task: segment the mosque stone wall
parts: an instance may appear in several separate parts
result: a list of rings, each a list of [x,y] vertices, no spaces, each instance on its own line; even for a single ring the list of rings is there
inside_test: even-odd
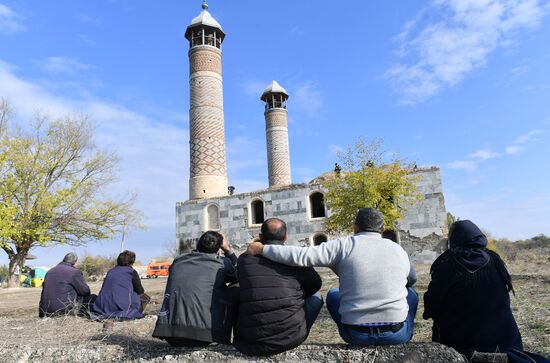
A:
[[[251,239],[257,236],[261,225],[252,223],[252,202],[259,200],[264,201],[264,218],[275,217],[283,219],[287,224],[289,237],[288,244],[305,246],[313,243],[313,239],[316,235],[325,234],[325,218],[311,218],[310,194],[319,191],[325,193],[322,184],[312,184],[294,184],[283,188],[262,190],[215,198],[185,201],[176,205],[177,233],[177,241],[180,251],[184,252],[194,248],[196,242],[202,233],[210,228],[208,210],[209,206],[216,205],[218,214],[220,230],[224,232],[233,245],[238,248],[244,248]],[[406,211],[405,217],[398,225],[401,244],[414,260],[425,262],[433,260],[442,250],[446,240],[446,213],[439,169],[434,167],[417,170],[417,189],[423,197]]]

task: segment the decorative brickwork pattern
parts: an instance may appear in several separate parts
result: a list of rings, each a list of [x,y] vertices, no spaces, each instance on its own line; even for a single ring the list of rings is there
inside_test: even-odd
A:
[[[190,106],[192,110],[194,107],[209,106],[216,107],[223,110],[223,85],[221,80],[213,77],[203,76],[195,77],[190,80]]]
[[[205,107],[204,108],[194,109],[190,110],[190,132],[191,140],[196,139],[206,139],[219,140],[223,142],[224,136],[223,114],[219,109],[213,108],[209,109]]]
[[[269,187],[279,187],[291,184],[291,175],[289,149],[287,121],[287,110],[271,110],[265,113],[266,127],[266,134],[268,166],[269,182]]]
[[[193,139],[190,143],[190,151],[191,165],[190,176],[192,177],[200,175],[225,175],[226,171],[225,154],[225,145],[223,139]]]
[[[267,112],[270,115],[267,118],[267,113],[265,119],[266,123],[266,129],[268,129],[274,127],[283,127],[287,128],[288,127],[287,116],[287,111],[285,110],[271,110]]]
[[[202,48],[195,51],[190,52],[189,56],[190,64],[190,74],[200,71],[208,71],[215,72],[221,75],[222,73],[222,62],[221,53],[219,53],[213,49],[208,49]]]
[[[223,95],[221,52],[214,48],[200,46],[191,49],[189,53],[190,67],[190,176],[189,188],[190,199],[201,199],[227,195],[227,183],[226,156],[224,132]]]

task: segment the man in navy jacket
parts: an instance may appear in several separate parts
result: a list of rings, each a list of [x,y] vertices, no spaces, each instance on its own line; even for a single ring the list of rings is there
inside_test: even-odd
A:
[[[75,267],[78,257],[73,253],[68,253],[64,258],[62,262],[47,272],[43,285],[39,307],[39,317],[62,315],[71,313],[84,312],[96,296],[91,294],[89,286],[85,283],[82,272]]]

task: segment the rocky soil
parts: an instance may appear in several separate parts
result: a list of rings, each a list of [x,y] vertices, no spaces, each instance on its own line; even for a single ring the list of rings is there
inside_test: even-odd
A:
[[[431,321],[422,320],[421,315],[423,308],[421,300],[415,324],[415,334],[413,342],[402,346],[370,348],[350,347],[344,344],[338,335],[336,327],[324,307],[305,344],[294,350],[266,358],[245,357],[229,346],[215,345],[199,349],[172,348],[164,342],[151,337],[166,279],[144,280],[144,287],[153,299],[147,310],[147,316],[139,321],[117,322],[107,331],[103,331],[103,324],[72,316],[40,319],[36,316],[40,289],[0,289],[0,362],[120,362],[124,361],[143,362],[177,361],[186,362],[220,361],[225,362],[374,362],[463,362],[462,357],[453,350],[430,342],[431,336]],[[508,264],[513,277],[516,294],[512,299],[514,313],[523,337],[525,349],[550,355],[550,267],[548,256],[530,255]],[[429,283],[429,266],[420,264],[417,268],[419,280],[416,286],[421,296]],[[337,278],[330,270],[320,269],[323,280],[323,296],[329,288],[339,285]],[[91,283],[92,292],[97,293],[101,283]]]

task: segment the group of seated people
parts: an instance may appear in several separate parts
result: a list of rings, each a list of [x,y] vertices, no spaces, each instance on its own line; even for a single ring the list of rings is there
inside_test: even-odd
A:
[[[44,282],[39,305],[39,317],[56,316],[70,314],[80,315],[99,320],[107,319],[128,320],[143,317],[143,312],[150,298],[144,291],[139,275],[132,267],[135,261],[136,256],[134,252],[126,250],[120,253],[117,259],[117,266],[108,271],[98,295],[91,294],[90,289],[84,280],[82,271],[75,267],[78,259],[75,253],[67,253],[62,262],[47,272]]]
[[[276,218],[267,219],[262,225],[259,237],[250,243],[246,252],[237,258],[224,234],[213,231],[205,232],[198,241],[195,251],[180,255],[171,266],[164,297],[153,334],[173,346],[206,346],[212,343],[233,344],[238,351],[250,355],[267,355],[279,353],[296,347],[305,341],[322,307],[321,278],[313,267],[330,267],[339,278],[339,288],[331,288],[326,297],[327,309],[344,341],[353,345],[383,345],[402,344],[411,341],[419,298],[412,286],[416,281],[416,274],[407,254],[399,244],[382,237],[384,230],[383,215],[373,207],[358,210],[354,226],[354,234],[309,247],[285,246],[287,235],[285,222]],[[509,292],[513,290],[511,278],[498,254],[487,249],[487,238],[473,222],[465,220],[455,222],[449,232],[449,249],[436,259],[431,268],[431,281],[424,296],[424,319],[433,319],[432,340],[447,345],[469,357],[474,351],[507,353],[509,363],[550,362],[542,356],[524,351],[520,333],[511,310]],[[109,272],[99,295],[91,305],[91,312],[101,318],[134,318],[142,315],[140,292],[133,281],[132,263],[124,262]],[[76,282],[82,305],[90,304],[89,290],[82,280],[82,274],[71,265],[71,261],[65,261],[50,271],[74,269],[64,275]],[[116,291],[119,285],[113,281],[123,281],[130,290]],[[120,298],[129,291],[129,301]],[[127,315],[116,311],[132,311]]]

